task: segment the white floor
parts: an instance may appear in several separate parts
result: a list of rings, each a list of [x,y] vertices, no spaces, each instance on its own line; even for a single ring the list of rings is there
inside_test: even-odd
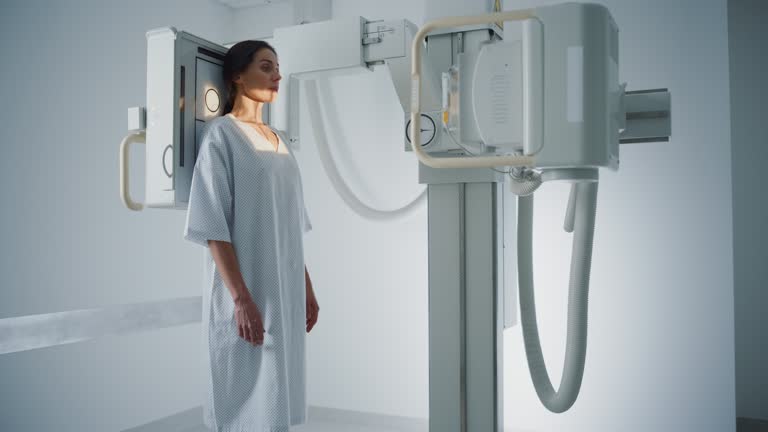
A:
[[[291,428],[291,432],[401,432],[403,429],[395,429],[383,427],[364,426],[358,425],[335,423],[315,422]],[[203,425],[189,429],[185,429],[178,432],[211,432]],[[429,432],[426,428],[423,432]]]
[[[410,418],[342,410],[310,406],[308,412],[308,423],[291,428],[290,432],[429,432],[429,424],[427,419]],[[202,423],[202,407],[198,407],[140,426],[125,430],[121,432],[212,432]],[[516,429],[505,429],[505,432],[533,432]]]
[[[291,428],[291,432],[429,432],[428,419],[417,419],[391,416],[315,407],[309,407],[308,414],[308,423]],[[121,432],[211,432],[202,422],[202,407],[197,407],[192,409],[136,427],[128,429]]]

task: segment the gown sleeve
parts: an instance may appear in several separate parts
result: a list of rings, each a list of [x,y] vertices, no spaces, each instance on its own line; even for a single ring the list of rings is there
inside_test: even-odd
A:
[[[209,128],[204,133],[193,172],[184,235],[185,239],[199,244],[208,248],[208,240],[214,240],[232,242],[231,236],[233,217],[233,163],[221,131],[214,128]]]

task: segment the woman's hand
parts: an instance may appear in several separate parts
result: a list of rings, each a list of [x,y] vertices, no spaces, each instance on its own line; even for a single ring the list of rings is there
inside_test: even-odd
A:
[[[306,313],[307,317],[306,322],[307,327],[306,328],[307,334],[311,331],[318,319],[319,307],[313,290],[309,284],[306,290]]]
[[[251,298],[249,298],[235,302],[235,317],[238,328],[239,336],[255,346],[263,344],[264,331],[264,327],[261,314],[257,306]]]

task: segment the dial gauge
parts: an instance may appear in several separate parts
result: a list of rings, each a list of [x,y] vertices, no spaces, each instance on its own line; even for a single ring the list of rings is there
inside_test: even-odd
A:
[[[422,147],[426,146],[430,144],[434,138],[436,133],[436,126],[434,120],[429,116],[421,113],[420,132],[420,142]],[[411,139],[410,135],[411,131],[411,121],[409,120],[406,125],[406,137],[409,143],[411,143]]]

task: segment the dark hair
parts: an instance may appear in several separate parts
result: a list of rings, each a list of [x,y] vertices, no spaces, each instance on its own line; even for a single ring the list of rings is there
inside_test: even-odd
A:
[[[228,91],[227,101],[224,107],[223,114],[227,114],[233,109],[235,100],[237,93],[237,87],[234,81],[238,74],[243,73],[252,62],[256,53],[262,49],[268,49],[276,54],[275,50],[271,45],[266,42],[258,40],[245,40],[237,43],[230,48],[224,57],[223,70],[223,79]]]

